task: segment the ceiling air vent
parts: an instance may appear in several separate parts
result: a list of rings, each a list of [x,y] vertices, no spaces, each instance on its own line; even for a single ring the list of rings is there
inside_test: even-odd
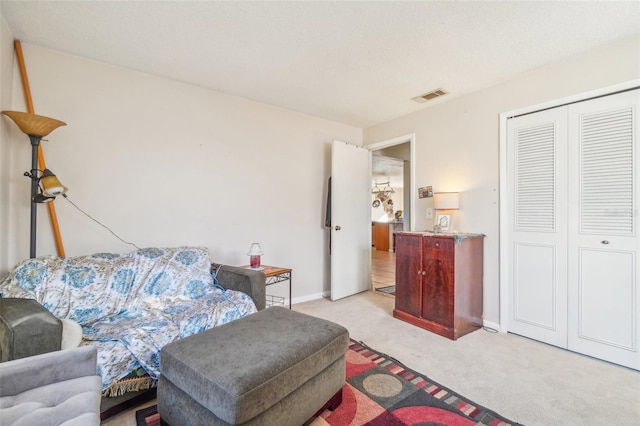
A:
[[[424,103],[435,98],[445,95],[447,92],[441,89],[437,89],[430,92],[415,97],[411,99],[419,103]]]

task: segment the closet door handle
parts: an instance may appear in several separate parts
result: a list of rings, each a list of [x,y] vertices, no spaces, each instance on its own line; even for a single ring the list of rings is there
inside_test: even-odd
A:
[[[605,245],[608,245],[609,243],[609,241],[607,240],[603,240],[601,243]]]

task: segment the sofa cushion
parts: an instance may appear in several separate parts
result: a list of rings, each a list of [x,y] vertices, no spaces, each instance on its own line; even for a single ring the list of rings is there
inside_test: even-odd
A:
[[[83,336],[83,332],[81,326],[76,321],[69,319],[65,318],[61,319],[62,325],[62,334],[61,349],[69,349],[77,347],[81,344]]]
[[[272,307],[232,322],[169,344],[161,350],[161,372],[164,377],[222,420],[232,424],[242,423],[262,413],[307,382],[345,354],[349,338],[347,330],[338,324],[280,307]]]
[[[87,425],[100,423],[97,407],[100,403],[100,378],[96,376],[87,376],[55,383],[29,390],[15,395],[0,397],[0,425],[12,426],[57,425]]]

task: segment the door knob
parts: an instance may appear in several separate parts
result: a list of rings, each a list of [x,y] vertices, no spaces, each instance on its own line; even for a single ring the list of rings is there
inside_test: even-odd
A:
[[[338,224],[337,226],[336,224],[335,229],[337,231],[341,230],[341,228]]]
[[[601,243],[606,245],[610,243],[609,242],[608,240],[603,240]]]

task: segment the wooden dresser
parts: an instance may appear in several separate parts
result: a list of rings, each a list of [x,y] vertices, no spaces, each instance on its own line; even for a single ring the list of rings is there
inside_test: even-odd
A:
[[[454,340],[482,326],[483,302],[483,234],[439,234],[424,232],[401,232],[396,234],[396,288],[394,317]]]

